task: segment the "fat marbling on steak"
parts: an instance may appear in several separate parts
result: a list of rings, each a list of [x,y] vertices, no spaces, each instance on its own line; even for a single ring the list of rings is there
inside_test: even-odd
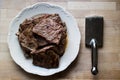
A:
[[[19,42],[23,50],[27,56],[32,58],[33,60],[33,64],[39,66],[47,68],[54,68],[59,66],[59,61],[60,57],[64,54],[65,48],[66,43],[67,31],[65,23],[64,24],[58,14],[43,14],[37,17],[32,17],[31,19],[27,19],[22,23],[20,25],[19,30],[17,34]]]

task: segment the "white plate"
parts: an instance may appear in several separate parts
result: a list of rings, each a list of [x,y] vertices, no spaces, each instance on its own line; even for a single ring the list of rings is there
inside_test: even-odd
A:
[[[35,74],[43,76],[47,76],[57,73],[66,69],[74,60],[77,56],[78,54],[80,43],[81,37],[78,26],[74,17],[64,9],[62,7],[55,5],[47,3],[37,3],[37,4],[30,6],[22,10],[13,20],[10,25],[10,27],[8,37],[8,44],[10,51],[11,56],[15,62],[17,64],[26,71],[26,72]],[[66,23],[67,27],[68,42],[66,50],[64,54],[61,58],[60,60],[59,67],[57,68],[52,69],[48,69],[36,66],[32,64],[32,59],[26,59],[20,46],[16,35],[15,35],[19,28],[20,23],[21,23],[27,18],[29,18],[36,15],[41,14],[43,13],[49,13],[53,14],[54,13],[58,13],[60,16],[62,20],[62,21]]]

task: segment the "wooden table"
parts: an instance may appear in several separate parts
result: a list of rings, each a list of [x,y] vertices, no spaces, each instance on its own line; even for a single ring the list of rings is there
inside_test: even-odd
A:
[[[108,80],[112,79],[113,80],[120,80],[120,0],[0,0],[0,80],[56,80],[54,79],[63,80],[88,80],[100,80],[98,79]],[[44,77],[36,75],[30,74],[26,72],[17,65],[15,64],[10,55],[10,54],[7,43],[7,37],[10,21],[17,15],[20,10],[29,5],[31,5],[38,2],[42,2],[44,1],[48,1],[51,3],[57,4],[63,7],[69,11],[76,19],[77,20],[82,37],[79,54],[75,61],[64,71],[49,77]],[[91,67],[91,50],[86,48],[85,45],[85,17],[91,15],[100,15],[104,17],[104,46],[103,48],[99,50],[99,55],[98,53],[99,59],[98,63],[99,74],[95,76],[92,75],[90,71]]]

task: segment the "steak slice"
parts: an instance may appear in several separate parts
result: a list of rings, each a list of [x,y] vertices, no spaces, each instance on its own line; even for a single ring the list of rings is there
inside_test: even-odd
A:
[[[39,50],[37,50],[34,52],[33,52],[32,56],[33,54],[33,64],[39,66],[47,68],[54,68],[58,67],[59,63],[59,57],[53,49],[51,49],[55,46],[49,45],[51,46],[47,46]]]
[[[34,34],[35,33],[40,36],[44,38],[48,41],[50,42],[48,43],[54,43],[58,45],[60,42],[61,38],[63,34],[62,33],[66,31],[64,30],[66,30],[62,24],[62,22],[60,22],[59,17],[58,15],[54,15],[51,19],[51,16],[41,20],[38,24],[34,25],[36,26],[32,28],[34,29],[32,30]],[[58,19],[59,20],[56,19],[57,17]]]
[[[34,25],[31,20],[27,20],[27,19],[21,24],[20,25],[19,32],[17,34],[19,42],[21,46],[25,53],[26,58],[27,57],[28,57],[32,56],[29,54],[34,51],[39,47],[47,45],[48,43],[46,40],[41,37],[37,36],[39,35],[33,34],[32,29],[34,26]]]

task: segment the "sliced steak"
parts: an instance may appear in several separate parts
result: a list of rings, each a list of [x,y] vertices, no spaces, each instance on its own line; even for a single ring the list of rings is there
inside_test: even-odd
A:
[[[39,66],[47,68],[54,68],[58,67],[59,63],[59,57],[52,48],[55,46],[48,46],[46,47],[45,47],[41,49],[34,52],[33,52],[32,56],[33,54],[33,64]]]
[[[62,38],[63,33],[65,30],[64,26],[61,24],[63,22],[60,22],[60,19],[58,15],[54,15],[54,16],[51,17],[51,16],[41,20],[39,23],[40,24],[36,24],[32,31],[40,36],[44,38],[51,43],[59,44],[60,43],[60,39]],[[57,19],[58,17],[58,21]]]
[[[33,35],[32,29],[34,26],[34,25],[31,20],[26,20],[21,24],[20,25],[19,32],[17,33],[18,39],[23,50],[24,50],[25,54],[26,57],[30,57],[30,53],[36,50],[38,47],[43,46],[48,44],[48,43],[45,39],[41,38],[34,34]]]
[[[65,23],[62,22],[61,19],[58,14],[43,14],[38,17],[33,17],[30,19],[29,20],[27,19],[21,24],[20,25],[18,33],[16,33],[18,37],[19,42],[22,48],[25,53],[25,56],[33,58],[33,64],[39,66],[47,68],[55,68],[59,66],[59,61],[60,57],[64,54],[66,42],[67,33],[66,33],[67,31]]]

